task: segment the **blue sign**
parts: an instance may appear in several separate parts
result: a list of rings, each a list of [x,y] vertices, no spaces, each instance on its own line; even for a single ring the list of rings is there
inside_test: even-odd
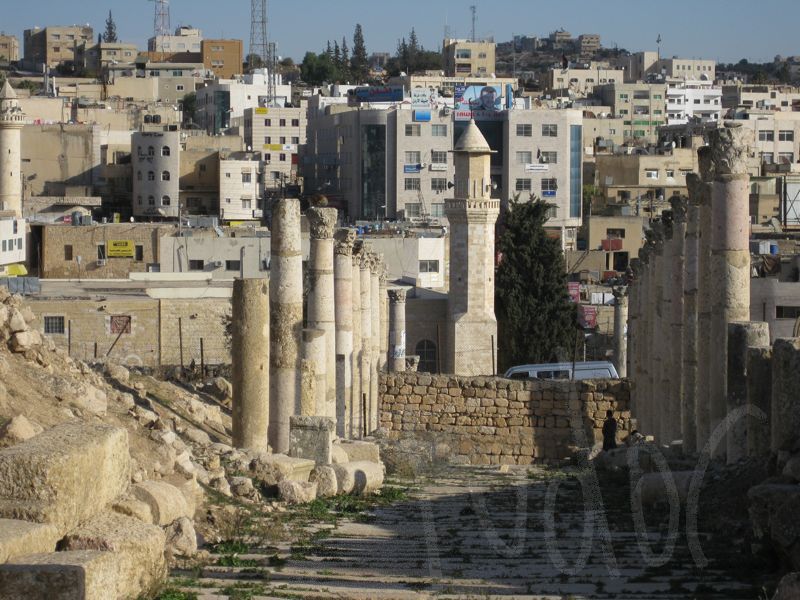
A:
[[[431,122],[431,110],[413,110],[413,120],[416,122]]]
[[[555,190],[549,190],[547,191],[543,191],[542,194],[543,197],[556,197],[557,193]]]
[[[420,173],[421,171],[421,165],[419,164],[406,164],[408,165],[404,165],[404,173]]]
[[[402,86],[365,86],[358,87],[349,91],[349,95],[358,102],[402,102],[404,99],[404,90]]]

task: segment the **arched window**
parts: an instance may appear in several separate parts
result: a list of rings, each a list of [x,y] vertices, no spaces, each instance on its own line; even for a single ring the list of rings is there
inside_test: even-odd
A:
[[[155,174],[153,171],[149,171],[148,174],[148,181],[154,181],[155,179]]]
[[[165,170],[165,171],[162,172],[161,177],[162,181],[169,181],[170,179],[170,172]]]
[[[161,151],[162,156],[167,157],[171,155],[171,150],[169,146],[163,146],[162,149],[162,153]]]
[[[169,196],[168,195],[164,195],[163,197],[162,195],[162,206],[170,206],[171,202],[171,200]]]
[[[155,149],[153,146],[149,146],[148,149],[148,156],[152,157],[155,156]]]
[[[437,365],[437,349],[435,343],[429,340],[423,340],[416,344],[415,352],[420,358],[418,369],[419,372],[434,373],[438,372]]]

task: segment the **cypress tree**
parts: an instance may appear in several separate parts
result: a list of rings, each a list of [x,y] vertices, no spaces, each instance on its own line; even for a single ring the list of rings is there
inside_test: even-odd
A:
[[[350,63],[352,73],[357,82],[361,82],[365,81],[369,74],[369,64],[362,27],[361,24],[356,24],[353,39],[353,44],[352,57]]]
[[[498,244],[502,257],[496,276],[496,312],[499,329],[499,362],[502,370],[518,364],[555,362],[571,357],[576,338],[576,306],[568,300],[565,264],[559,241],[547,236],[545,228],[548,204],[532,196],[530,202],[520,202],[518,196],[509,203],[509,208],[505,215],[504,231],[499,235]]]
[[[109,11],[108,17],[106,21],[106,28],[102,38],[103,42],[110,43],[114,43],[118,41],[116,29],[116,25],[113,19],[111,11]]]

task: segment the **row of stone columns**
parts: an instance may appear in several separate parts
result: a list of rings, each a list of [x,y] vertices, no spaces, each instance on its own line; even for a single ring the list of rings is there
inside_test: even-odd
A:
[[[672,198],[672,211],[665,211],[661,221],[652,224],[638,259],[631,264],[635,279],[630,289],[629,334],[631,338],[628,373],[633,382],[633,409],[641,430],[654,435],[661,444],[681,440],[684,452],[691,453],[701,450],[732,409],[743,406],[747,385],[745,377],[748,349],[763,345],[765,333],[764,324],[750,324],[749,179],[747,168],[751,133],[736,125],[729,124],[710,133],[710,144],[697,155],[701,175],[687,175],[688,198]],[[726,455],[731,462],[747,454],[746,420],[738,427],[726,427],[730,435],[713,449],[715,456]]]
[[[371,251],[365,243],[357,243],[354,229],[336,229],[337,210],[317,206],[306,211],[310,229],[310,254],[306,277],[306,328],[303,327],[304,285],[301,245],[300,206],[296,199],[277,200],[273,208],[270,279],[238,280],[234,283],[232,342],[234,405],[233,410],[234,443],[239,447],[269,447],[284,454],[289,448],[289,418],[295,415],[322,416],[334,419],[339,437],[358,438],[373,432],[379,425],[379,396],[378,373],[389,367],[389,323],[396,338],[405,339],[405,303],[395,303],[390,313],[385,267],[382,256]],[[395,361],[391,368],[399,370]]]

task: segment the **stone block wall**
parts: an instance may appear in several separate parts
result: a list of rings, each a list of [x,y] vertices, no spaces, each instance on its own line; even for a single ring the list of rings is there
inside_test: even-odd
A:
[[[468,464],[530,464],[536,461],[558,460],[570,456],[576,447],[588,446],[602,441],[602,427],[607,409],[611,409],[620,423],[618,441],[624,438],[630,430],[629,398],[630,388],[627,380],[564,381],[522,381],[491,377],[464,377],[407,373],[380,375],[381,425],[392,438],[414,436],[449,445],[452,457],[458,462]]]

